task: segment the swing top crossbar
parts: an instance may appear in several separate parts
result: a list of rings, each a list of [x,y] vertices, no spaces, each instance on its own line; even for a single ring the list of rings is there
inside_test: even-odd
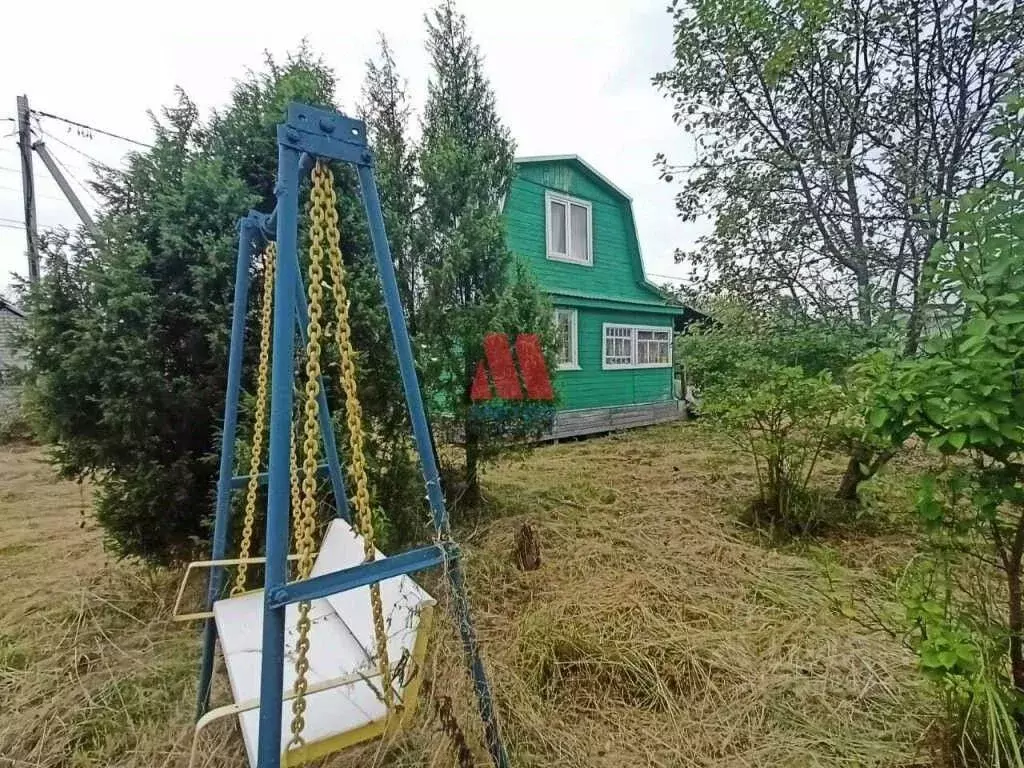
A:
[[[297,150],[300,154],[298,174],[300,178],[305,177],[317,158],[351,163],[357,167],[373,168],[373,156],[366,143],[366,128],[364,122],[338,113],[292,102],[288,107],[287,122],[277,127],[277,137],[279,146]],[[252,211],[242,222],[249,220],[264,242],[276,241],[279,204],[268,214]]]

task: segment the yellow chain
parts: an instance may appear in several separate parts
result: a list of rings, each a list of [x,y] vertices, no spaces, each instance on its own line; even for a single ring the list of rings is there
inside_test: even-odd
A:
[[[291,510],[297,521],[302,499],[300,481],[300,471],[298,459],[297,439],[293,428],[290,437],[290,468],[291,490]],[[302,530],[296,523],[293,528],[294,544],[294,551],[298,552],[301,548]]]
[[[375,558],[374,533],[364,450],[364,435],[361,404],[359,400],[355,370],[355,352],[352,344],[347,291],[345,284],[345,272],[340,249],[337,204],[332,171],[324,166],[327,204],[327,246],[336,313],[335,334],[341,362],[341,382],[346,400],[346,420],[348,428],[351,460],[351,476],[355,486],[354,504],[358,529],[363,538],[365,562],[372,562]],[[389,667],[386,630],[379,583],[372,583],[370,587],[371,600],[379,670],[382,678],[382,697],[389,710],[393,707],[393,692]]]
[[[247,563],[250,554],[259,484],[258,479],[265,436],[272,321],[273,288],[276,265],[276,245],[272,243],[267,246],[264,256],[264,281],[261,310],[261,326],[255,410],[248,483],[239,556],[240,560],[234,584],[230,593],[232,597],[246,591]]]
[[[297,512],[295,536],[298,542],[298,579],[307,579],[312,570],[317,482],[317,462],[319,442],[318,402],[322,329],[321,325],[323,290],[324,224],[330,200],[325,192],[324,172],[319,161],[313,169],[313,186],[311,194],[311,219],[308,278],[309,318],[305,373],[302,476],[300,508]],[[303,746],[305,742],[302,735],[305,723],[306,702],[310,621],[309,617],[310,601],[303,601],[298,604],[298,638],[296,646],[294,697],[292,701],[292,715],[290,748]]]

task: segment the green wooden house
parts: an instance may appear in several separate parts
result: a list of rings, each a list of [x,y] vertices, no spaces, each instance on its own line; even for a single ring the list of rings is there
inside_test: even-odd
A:
[[[671,300],[646,279],[629,195],[576,155],[517,158],[515,176],[503,205],[508,247],[516,259],[526,263],[554,306],[558,341],[558,369],[553,375],[560,402],[552,436],[559,437],[592,433],[651,424],[681,417],[681,407],[675,396],[672,352],[674,327],[688,312],[687,308]]]

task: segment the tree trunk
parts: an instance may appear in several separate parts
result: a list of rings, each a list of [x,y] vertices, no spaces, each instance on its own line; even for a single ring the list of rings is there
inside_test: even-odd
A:
[[[463,393],[464,399],[463,403],[466,414],[464,423],[465,449],[465,487],[460,500],[467,506],[471,508],[478,506],[480,499],[480,491],[478,474],[481,436],[476,421],[471,412],[473,403],[471,395],[471,384],[475,367],[475,361],[466,353],[463,359],[465,388]]]
[[[923,321],[921,309],[915,297],[914,307],[912,307],[907,326],[907,335],[904,343],[903,356],[910,357],[916,354],[920,341],[922,330]]]
[[[1008,607],[1009,649],[1013,685],[1018,693],[1024,694],[1024,628],[1024,610],[1022,606],[1021,565],[1024,557],[1024,512],[1020,512],[1017,520],[1014,539],[1007,556],[1003,559],[1006,572],[1009,603]],[[1024,733],[1024,712],[1018,716],[1018,724]]]
[[[874,476],[889,460],[894,452],[890,450],[881,451],[876,454],[864,445],[858,445],[852,450],[847,467],[836,494],[837,498],[855,503],[858,499],[858,492],[860,484]]]
[[[1021,634],[1024,629],[1024,615],[1022,615],[1022,603],[1020,559],[1016,559],[1006,573],[1008,577],[1009,607],[1008,613],[1010,634],[1009,639],[1009,652],[1011,663],[1011,673],[1013,686],[1018,695],[1024,695],[1024,639]],[[1019,734],[1024,735],[1024,712],[1017,711],[1014,716]]]
[[[848,464],[836,494],[837,498],[848,501],[857,501],[859,484],[869,478],[862,470],[862,464],[864,457],[861,449],[856,449],[849,459]]]
[[[479,458],[479,437],[475,427],[467,421],[465,440],[465,479],[466,483],[464,492],[461,499],[469,508],[478,506],[480,499],[480,492],[478,472]]]
[[[1017,691],[1024,694],[1024,639],[1021,634],[1024,629],[1024,611],[1022,611],[1022,600],[1020,562],[1016,562],[1008,573],[1009,609],[1008,613],[1010,634],[1009,646],[1013,684]]]

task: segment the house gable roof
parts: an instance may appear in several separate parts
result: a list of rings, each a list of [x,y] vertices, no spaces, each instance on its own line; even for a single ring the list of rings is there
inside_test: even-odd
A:
[[[2,297],[0,297],[0,311],[7,311],[23,319],[25,318],[25,314],[13,304]]]
[[[645,290],[656,297],[666,306],[678,308],[680,312],[691,310],[673,297],[669,296],[658,286],[647,278],[644,263],[642,249],[632,208],[632,197],[593,166],[577,154],[562,154],[558,155],[526,156],[513,158],[516,166],[523,165],[565,162],[575,166],[611,192],[625,201],[631,230],[636,247],[637,261],[634,266],[637,277],[637,283]]]
[[[567,154],[565,155],[534,156],[516,157],[513,162],[518,165],[523,164],[557,162],[571,162],[578,165],[604,185],[632,204],[632,197],[577,154]]]

